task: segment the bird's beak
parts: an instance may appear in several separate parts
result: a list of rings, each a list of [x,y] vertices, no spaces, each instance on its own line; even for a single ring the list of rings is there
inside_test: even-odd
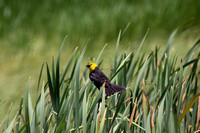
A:
[[[87,65],[85,66],[89,68],[90,66],[91,65]]]

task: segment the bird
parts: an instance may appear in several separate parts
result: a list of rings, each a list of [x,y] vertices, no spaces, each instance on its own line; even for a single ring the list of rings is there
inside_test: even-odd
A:
[[[111,83],[108,77],[99,69],[97,64],[93,63],[88,63],[90,64],[86,65],[87,69],[88,67],[90,71],[89,73],[89,77],[93,84],[100,90],[100,88],[101,88],[104,83],[105,85],[104,84],[105,89],[105,99],[107,99],[107,97],[112,95],[123,90],[125,90],[126,87],[118,85]],[[102,98],[102,97],[101,95],[100,102]]]

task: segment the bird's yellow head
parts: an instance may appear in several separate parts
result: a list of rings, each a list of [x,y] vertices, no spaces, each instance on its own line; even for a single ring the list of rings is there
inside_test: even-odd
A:
[[[87,65],[85,66],[88,67],[91,73],[97,66],[98,65],[94,63],[90,63]]]

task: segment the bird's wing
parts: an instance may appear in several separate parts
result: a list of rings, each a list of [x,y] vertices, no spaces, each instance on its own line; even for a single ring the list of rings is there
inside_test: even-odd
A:
[[[102,81],[103,79],[103,84],[105,81],[109,81],[108,77],[98,68],[97,67],[95,71],[96,73],[99,77]]]
[[[111,95],[117,92],[119,92],[125,89],[125,87],[117,85],[110,83],[110,81],[106,75],[97,67],[96,66],[95,70],[92,71],[89,76],[91,80],[98,89],[100,89],[103,84],[105,83],[105,89],[106,97]]]
[[[90,78],[90,79],[94,82],[92,83],[97,82],[102,85],[105,81],[109,81],[108,77],[98,68],[95,68],[95,70],[91,72],[89,76]]]
[[[95,73],[91,72],[89,76],[92,82],[95,83],[93,82],[98,82],[102,84],[104,83],[102,79],[101,81],[101,77]]]

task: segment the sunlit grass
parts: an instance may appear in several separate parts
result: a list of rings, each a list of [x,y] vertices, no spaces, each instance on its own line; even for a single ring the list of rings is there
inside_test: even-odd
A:
[[[125,27],[127,23],[131,23],[126,35],[120,43],[118,54],[124,53],[128,53],[133,50],[135,54],[143,37],[148,27],[150,29],[149,34],[140,53],[140,57],[143,53],[147,54],[155,50],[155,45],[160,48],[158,52],[161,54],[164,52],[169,34],[177,27],[181,30],[177,35],[171,49],[171,56],[177,55],[179,63],[185,56],[187,52],[199,38],[199,3],[196,1],[169,0],[161,3],[160,0],[150,1],[106,1],[101,1],[97,4],[95,1],[83,2],[78,0],[74,1],[58,1],[52,2],[44,1],[42,2],[37,0],[28,2],[24,0],[20,1],[10,1],[2,0],[0,3],[0,32],[0,82],[0,104],[1,106],[0,123],[8,113],[9,108],[12,102],[12,109],[10,118],[14,118],[19,106],[21,96],[25,97],[26,92],[25,90],[27,82],[30,76],[29,90],[34,106],[40,92],[37,88],[38,77],[42,63],[51,62],[52,56],[56,58],[62,38],[68,33],[69,36],[63,49],[60,61],[60,71],[63,72],[70,56],[77,46],[80,52],[89,38],[92,38],[89,43],[81,64],[80,75],[82,76],[85,69],[85,64],[92,60],[95,61],[103,46],[108,43],[101,58],[104,60],[101,67],[106,74],[110,77],[113,66],[115,40],[120,29]],[[41,82],[48,80],[44,73]],[[196,49],[192,57],[194,57],[200,49]],[[6,128],[8,118],[3,124]],[[85,128],[80,126],[81,129],[85,130]],[[70,73],[73,68],[70,68]],[[71,75],[67,73],[67,76]],[[131,86],[135,84],[133,82]]]
[[[13,103],[12,109],[13,111],[11,113],[13,117],[17,110],[17,106],[20,101],[19,97],[26,95],[25,94],[25,87],[24,83],[26,83],[29,77],[31,77],[30,82],[30,91],[32,95],[33,99],[33,103],[38,94],[37,90],[35,85],[37,84],[39,74],[39,70],[43,62],[51,62],[51,56],[57,57],[58,46],[52,46],[47,49],[45,47],[45,42],[42,38],[34,38],[35,42],[32,43],[32,50],[20,50],[16,53],[11,53],[11,51],[6,49],[1,49],[1,60],[2,64],[0,66],[0,79],[1,79],[0,83],[1,95],[0,93],[2,103],[1,110],[2,114],[6,114],[9,109],[10,104]],[[196,38],[191,37],[187,38],[185,36],[187,35],[177,35],[176,39],[171,49],[172,54],[179,56],[179,60],[184,57],[187,49],[191,48],[194,43]],[[109,42],[105,49],[101,58],[105,60],[102,65],[102,68],[106,75],[110,76],[110,71],[113,66],[110,62],[113,62],[114,53],[115,49],[113,49],[113,42]],[[143,46],[142,51],[147,53],[155,49],[156,45],[160,46],[160,54],[165,50],[163,45],[167,43],[167,39],[162,39],[158,38],[156,39],[152,39],[147,37],[147,39],[144,43],[145,48]],[[101,49],[101,46],[98,46],[98,43],[92,41],[88,43],[89,47],[86,51],[85,55],[86,54],[83,58],[83,64],[87,64],[91,57],[97,57]],[[71,54],[74,48],[81,44],[77,44],[71,45],[67,40],[64,48],[63,48],[60,65],[62,71],[64,67],[69,58],[69,53]],[[120,45],[119,53],[125,51],[130,52],[130,49],[132,49],[136,52],[138,45],[137,41],[127,42],[123,42],[123,39]],[[96,45],[91,47],[96,49],[94,51],[90,49],[90,45]],[[2,120],[5,115],[0,115],[0,120]],[[62,41],[58,40],[51,43],[57,43]],[[86,68],[81,67],[81,72]],[[43,76],[43,80],[46,80],[46,76]],[[102,42],[103,44],[108,43],[106,42]],[[77,49],[82,49],[82,46]],[[107,58],[103,58],[104,55]]]
[[[200,94],[199,85],[199,66],[198,62],[200,58],[199,55],[199,41],[194,45],[193,49],[189,49],[185,50],[188,54],[177,56],[176,48],[170,50],[176,38],[174,32],[169,39],[166,48],[160,52],[157,48],[148,51],[142,56],[140,48],[129,50],[118,49],[121,37],[119,33],[116,49],[111,54],[113,58],[104,61],[105,57],[106,49],[103,49],[105,53],[98,55],[99,51],[92,60],[99,62],[103,61],[100,66],[111,79],[112,82],[127,86],[127,90],[113,96],[106,100],[104,98],[99,109],[98,102],[102,92],[105,93],[103,87],[98,92],[89,80],[88,73],[84,66],[89,61],[88,56],[92,53],[86,54],[89,50],[86,50],[90,44],[86,44],[82,51],[75,47],[73,53],[63,53],[64,49],[60,49],[58,56],[46,60],[44,65],[41,79],[39,78],[40,83],[39,92],[36,96],[31,92],[31,88],[38,90],[36,81],[31,85],[31,80],[29,79],[24,100],[24,106],[19,106],[18,110],[23,109],[22,114],[18,112],[18,117],[12,116],[6,129],[7,132],[13,128],[17,131],[42,131],[42,127],[45,131],[56,132],[67,131],[100,132],[106,132],[110,131],[115,132],[125,131],[130,132],[136,131],[157,132],[169,131],[182,132],[185,130],[194,131],[198,129],[197,113],[198,99]],[[140,43],[140,47],[145,47],[145,43]],[[21,123],[14,124],[15,122],[21,120]],[[24,89],[27,83],[23,81]],[[38,79],[39,68],[36,79]],[[146,39],[145,36],[142,42]],[[64,59],[60,60],[61,56]],[[21,97],[18,97],[19,102]],[[60,56],[62,50],[63,54]],[[111,73],[111,68],[113,68]]]

